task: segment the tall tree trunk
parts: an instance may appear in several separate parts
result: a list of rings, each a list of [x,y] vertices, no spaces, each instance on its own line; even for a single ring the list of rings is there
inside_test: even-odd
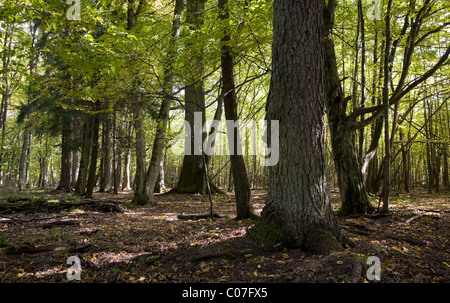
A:
[[[131,188],[131,180],[130,176],[131,162],[131,146],[130,142],[132,141],[133,127],[133,123],[126,122],[126,140],[124,148],[125,150],[124,154],[125,152],[124,159],[125,157],[124,166],[122,181],[122,190],[130,190]]]
[[[186,46],[192,56],[189,60],[188,68],[189,72],[185,92],[185,120],[189,123],[191,131],[190,138],[185,138],[191,142],[188,144],[192,150],[187,150],[186,148],[179,180],[176,186],[170,192],[197,193],[206,194],[206,181],[205,170],[202,152],[202,144],[207,135],[202,128],[201,133],[201,138],[195,137],[194,122],[194,117],[195,113],[199,113],[201,118],[201,124],[205,123],[205,99],[203,75],[204,69],[202,49],[198,48],[198,44],[188,43]],[[191,0],[187,2],[186,22],[189,26],[190,31],[195,35],[202,28],[206,0]]]
[[[230,149],[230,153],[231,171],[233,176],[237,213],[236,220],[250,218],[255,216],[251,202],[251,196],[250,187],[241,148],[241,139],[239,135],[239,126],[233,127],[231,133],[229,125],[227,125],[228,144]],[[235,124],[238,119],[236,95],[234,82],[233,59],[229,42],[231,39],[229,29],[225,27],[224,35],[221,40],[222,45],[221,50],[222,83],[223,83],[222,91],[224,103],[226,122]],[[229,27],[229,13],[228,0],[218,0],[218,6],[220,11],[219,15],[219,19],[226,22],[225,26]]]
[[[103,124],[102,143],[102,168],[100,178],[100,186],[99,191],[101,192],[110,191],[111,187],[111,129],[112,123],[110,114],[105,114],[105,120]]]
[[[145,144],[146,146],[145,133],[143,128],[144,114],[143,96],[139,89],[141,85],[138,72],[136,73],[131,94],[133,105],[133,117],[136,140],[136,159],[135,190],[135,194],[132,203],[135,205],[145,205],[148,201],[146,194],[145,180],[146,176],[146,168],[145,161],[146,155]],[[127,30],[133,30],[136,25],[137,19],[135,8],[135,0],[128,0],[127,21]]]
[[[72,130],[70,118],[66,113],[61,119],[62,125],[62,131],[61,154],[61,164],[60,179],[58,187],[55,189],[67,192],[71,191],[70,185],[71,177],[71,165],[70,160],[72,148],[71,146],[72,136],[71,137]]]
[[[7,113],[8,107],[9,91],[10,87],[8,73],[7,71],[9,67],[11,56],[12,39],[12,35],[7,33],[11,30],[12,31],[14,27],[8,24],[5,33],[4,39],[3,48],[8,50],[4,52],[3,61],[3,65],[2,63],[4,73],[3,78],[4,91],[2,95],[2,100],[0,110],[0,128],[1,132],[0,161],[0,186],[3,182],[4,176],[3,168],[4,148],[4,142],[6,127]]]
[[[410,193],[410,181],[409,183],[410,177],[410,169],[408,155],[408,150],[405,143],[404,142],[404,134],[402,128],[400,128],[399,131],[399,137],[401,144],[402,161],[403,179],[404,189],[406,193]]]
[[[96,179],[98,154],[99,140],[99,130],[100,118],[97,112],[94,117],[92,135],[92,141],[91,156],[89,168],[88,177],[85,196],[89,198],[93,198],[93,192],[96,185]],[[97,101],[96,104],[96,110],[100,109],[99,103],[101,102]]]
[[[324,142],[325,127],[324,116],[324,89],[323,82],[324,72],[322,0],[303,0],[293,1],[275,0],[273,22],[272,71],[267,107],[267,121],[279,120],[279,163],[269,167],[268,199],[260,218],[249,233],[267,244],[276,244],[281,243],[291,247],[298,247],[314,253],[323,254],[342,249],[340,242],[341,236],[328,197],[325,173]]]
[[[28,128],[29,127],[26,127],[23,133],[23,140],[22,149],[19,162],[19,168],[18,187],[19,191],[21,191],[24,185],[25,174],[26,158],[28,148],[30,132]]]
[[[382,195],[383,201],[383,207],[382,211],[386,213],[388,212],[389,203],[390,195],[390,182],[391,154],[389,126],[389,110],[390,106],[389,91],[390,69],[389,62],[390,62],[389,57],[391,49],[390,50],[391,42],[391,31],[390,27],[392,0],[388,0],[388,5],[385,20],[385,34],[386,36],[385,41],[385,56],[383,92],[383,100],[384,110],[383,114],[384,118],[385,138],[385,156],[383,166],[384,166],[383,189]]]
[[[362,4],[362,0],[358,0],[358,17],[360,26],[361,38],[361,97],[359,107],[364,108],[365,106],[366,74],[365,75],[366,55],[365,27],[364,15]],[[358,150],[359,160],[360,164],[362,164],[364,159],[364,127],[359,130],[359,152]],[[361,115],[359,119],[364,120],[364,115]]]
[[[163,159],[163,152],[167,141],[166,134],[170,111],[170,107],[173,97],[173,71],[176,52],[176,42],[180,33],[182,12],[184,7],[184,0],[178,0],[175,2],[174,17],[172,28],[172,38],[167,55],[167,61],[164,70],[164,81],[163,85],[164,95],[159,113],[156,133],[153,146],[151,158],[145,181],[146,191],[146,196],[149,204],[154,205],[156,204],[153,195],[157,181],[160,176],[160,170],[161,162]]]
[[[120,150],[118,146],[117,137],[117,128],[116,111],[114,111],[112,126],[113,130],[113,138],[112,142],[113,156],[112,162],[113,172],[113,190],[114,194],[118,194],[120,185],[121,167],[121,161],[120,163],[121,154]]]
[[[125,150],[125,154],[124,156],[125,160],[123,173],[122,184],[122,189],[125,190],[130,190],[131,188],[130,179],[131,153],[131,149],[127,147]]]
[[[355,130],[349,122],[346,114],[346,110],[348,99],[344,97],[338,73],[334,43],[331,35],[334,25],[335,10],[336,2],[333,0],[329,0],[328,6],[326,7],[324,17],[325,22],[324,45],[324,60],[325,64],[324,83],[326,95],[325,102],[327,113],[328,123],[330,131],[333,156],[335,165],[342,204],[340,213],[343,215],[352,214],[371,212],[374,208],[369,201],[365,187],[356,149],[352,138]]]

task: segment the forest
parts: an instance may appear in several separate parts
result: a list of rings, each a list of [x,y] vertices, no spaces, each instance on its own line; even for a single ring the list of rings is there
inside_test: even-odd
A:
[[[450,283],[450,164],[450,2],[441,0],[70,0],[7,0],[0,2],[0,283],[42,282],[200,283],[312,283]]]

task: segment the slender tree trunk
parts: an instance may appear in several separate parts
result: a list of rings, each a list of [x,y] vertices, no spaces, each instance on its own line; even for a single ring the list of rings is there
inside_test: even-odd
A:
[[[76,187],[76,183],[78,178],[79,164],[79,148],[80,142],[79,144],[80,138],[79,123],[74,119],[72,119],[72,131],[71,135],[72,143],[71,147],[72,151],[72,159],[71,180],[71,187],[74,188]]]
[[[117,137],[117,129],[116,112],[114,111],[112,127],[113,129],[113,138],[112,142],[113,156],[112,162],[113,172],[113,190],[114,194],[118,195],[120,185],[120,181],[121,169],[120,170],[121,162],[120,163],[121,154],[118,146]]]
[[[233,177],[234,186],[237,210],[237,220],[255,217],[251,201],[251,196],[250,187],[241,148],[241,140],[239,132],[239,126],[233,128],[231,133],[230,128],[227,124],[227,130],[230,153],[231,170]],[[231,52],[231,48],[228,43],[231,39],[229,29],[225,27],[225,33],[221,40],[221,52],[222,81],[223,85],[222,92],[224,101],[225,115],[227,123],[236,123],[238,119],[236,95],[234,82],[233,59]],[[229,13],[228,0],[218,0],[218,6],[220,11],[219,15],[219,19],[226,22],[229,27]]]
[[[385,33],[386,37],[385,46],[385,56],[383,92],[384,114],[385,142],[385,156],[383,166],[384,164],[383,191],[382,195],[383,201],[383,207],[382,211],[386,213],[389,211],[390,187],[391,153],[390,141],[389,124],[389,110],[390,106],[389,91],[390,69],[389,62],[390,62],[389,58],[391,41],[391,31],[390,27],[391,13],[392,0],[388,0],[388,6],[385,19],[386,26]]]
[[[112,123],[111,119],[110,114],[105,114],[105,120],[103,124],[102,143],[102,168],[100,178],[100,185],[99,192],[105,192],[110,191],[111,187],[111,127]]]
[[[9,67],[11,57],[12,37],[11,33],[8,36],[8,32],[13,30],[8,23],[5,33],[3,47],[7,50],[4,55],[2,64],[4,72],[3,79],[4,91],[2,95],[2,101],[0,109],[0,123],[1,135],[0,158],[0,186],[3,182],[4,176],[3,168],[4,148],[4,141],[6,129],[7,112],[8,108],[9,91],[10,87],[8,73],[7,71]]]
[[[26,127],[23,133],[23,140],[22,149],[19,162],[19,168],[18,187],[19,191],[21,191],[24,185],[25,169],[26,161],[26,157],[28,148],[30,132],[27,127]]]
[[[159,176],[161,178],[160,170],[161,162],[163,159],[163,152],[167,141],[166,134],[170,111],[170,107],[173,96],[173,71],[176,52],[176,42],[180,33],[181,23],[181,18],[184,6],[184,0],[178,0],[175,2],[174,17],[172,28],[172,42],[168,51],[166,65],[164,69],[164,81],[163,85],[164,95],[159,113],[158,124],[154,141],[151,158],[145,181],[147,199],[149,204],[154,205],[156,204],[153,195],[158,178]]]
[[[143,128],[144,114],[143,96],[139,90],[140,88],[140,83],[139,74],[137,73],[134,80],[132,93],[133,107],[133,116],[136,141],[136,162],[135,185],[134,187],[135,193],[132,203],[135,205],[145,205],[148,201],[146,194],[145,180],[146,176],[146,167],[145,163],[146,155],[145,145],[146,147],[145,133]],[[137,18],[135,10],[135,0],[128,0],[127,21],[127,29],[131,30],[136,26]]]
[[[130,176],[131,164],[131,149],[130,142],[132,141],[133,127],[133,123],[126,122],[126,140],[124,148],[125,149],[124,154],[125,161],[124,162],[124,167],[122,181],[122,190],[130,190],[131,188],[131,180]]]
[[[122,189],[125,190],[130,190],[131,188],[130,180],[130,176],[131,156],[131,149],[127,147],[125,150],[125,154],[124,156],[125,160],[124,167],[124,171],[122,181]]]
[[[361,97],[359,106],[364,109],[365,105],[365,100],[366,96],[365,94],[366,76],[365,72],[366,58],[366,48],[365,33],[365,29],[364,14],[362,4],[362,0],[358,0],[358,16],[360,25],[361,39]],[[364,159],[364,140],[365,142],[364,133],[364,127],[359,130],[359,152],[358,150],[359,160],[360,164],[362,164]],[[359,119],[364,120],[364,115],[361,115]]]
[[[28,139],[29,140],[26,153],[25,172],[25,185],[27,188],[31,187],[31,184],[29,179],[30,169],[31,154],[32,146],[32,133],[30,132]]]
[[[304,0],[294,1],[274,0],[272,62],[272,72],[267,107],[267,121],[279,120],[279,163],[269,167],[268,199],[260,218],[250,231],[250,235],[269,245],[281,243],[291,247],[298,247],[314,253],[323,254],[342,249],[340,242],[341,236],[329,201],[325,173],[324,142],[325,127],[324,116],[324,101],[325,97],[323,82],[324,72],[322,0]]]
[[[409,172],[410,174],[410,169],[408,157],[408,151],[405,143],[404,142],[404,134],[402,128],[400,128],[399,131],[399,138],[401,142],[402,163],[403,175],[403,179],[404,189],[406,193],[410,193],[410,183],[409,181],[410,177]]]

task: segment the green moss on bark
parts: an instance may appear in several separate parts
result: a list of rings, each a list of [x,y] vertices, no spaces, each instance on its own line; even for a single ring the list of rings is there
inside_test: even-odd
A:
[[[319,254],[326,255],[334,251],[342,251],[343,249],[342,245],[339,242],[334,234],[329,230],[324,228],[315,228],[310,231],[305,237],[302,249],[306,251],[310,252],[314,254]]]
[[[275,248],[281,246],[285,246],[287,242],[287,236],[285,232],[281,227],[274,219],[266,217],[261,217],[252,228],[247,231],[246,237],[250,239],[254,240],[262,244],[268,248]]]

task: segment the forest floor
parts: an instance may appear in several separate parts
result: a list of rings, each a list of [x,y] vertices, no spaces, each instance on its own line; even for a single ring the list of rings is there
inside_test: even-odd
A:
[[[117,195],[96,192],[94,199],[114,201],[122,208],[123,212],[101,211],[80,206],[58,211],[35,208],[29,210],[0,208],[0,282],[68,282],[66,274],[69,267],[66,263],[69,256],[77,255],[81,261],[81,282],[368,282],[366,273],[371,264],[366,264],[368,256],[379,256],[381,263],[381,282],[450,282],[450,253],[449,249],[450,229],[450,194],[427,195],[421,192],[392,196],[390,214],[386,216],[372,215],[338,218],[341,228],[355,245],[340,252],[334,252],[327,256],[313,255],[297,250],[264,247],[244,234],[255,222],[251,220],[234,221],[235,210],[234,195],[213,195],[215,209],[221,218],[192,220],[180,220],[176,217],[181,213],[191,214],[209,212],[208,196],[174,194],[156,196],[157,206],[136,208],[130,207],[132,192],[122,192]],[[2,193],[4,204],[7,195],[22,196],[7,201],[19,205],[23,197],[38,197],[51,203],[69,199],[70,195],[46,191],[30,190],[23,193]],[[266,195],[264,191],[256,190],[252,192],[254,206],[258,214],[262,210]],[[337,209],[339,205],[339,195],[331,193],[333,206]]]

